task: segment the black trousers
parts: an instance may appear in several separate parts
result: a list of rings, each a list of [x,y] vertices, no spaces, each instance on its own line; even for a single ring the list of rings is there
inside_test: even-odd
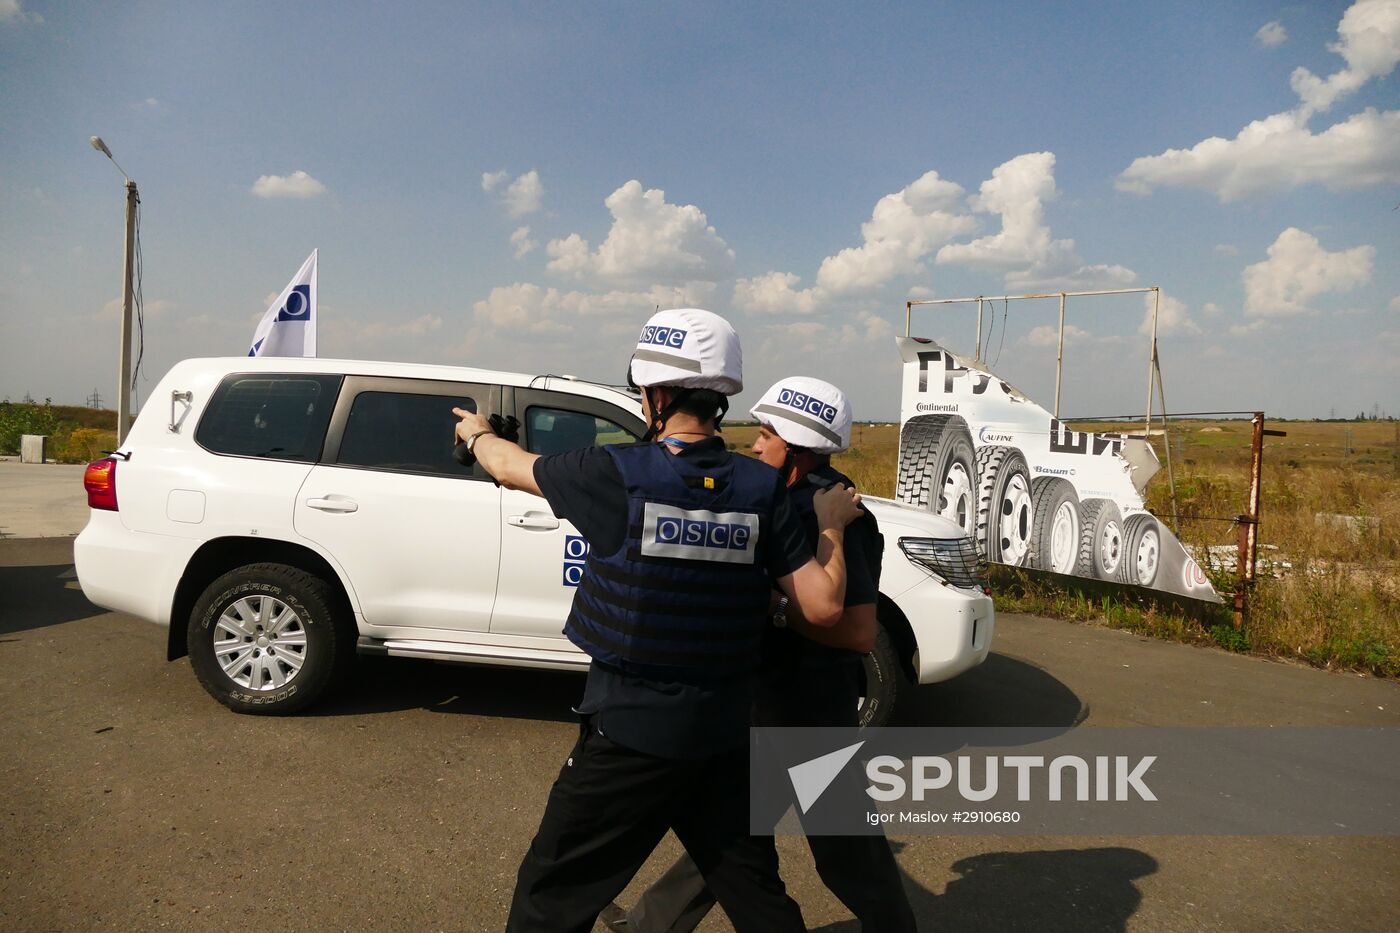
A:
[[[885,836],[809,836],[807,840],[823,883],[859,921],[863,933],[910,933],[918,929],[896,862]],[[754,724],[768,726],[856,726],[858,691],[854,668],[826,670],[789,670],[766,676],[755,707]],[[687,933],[695,929],[716,903],[703,875],[684,855],[643,894],[628,916],[630,926],[639,933]],[[772,836],[763,836],[753,838],[777,859]]]
[[[701,760],[677,761],[646,755],[613,742],[584,722],[579,739],[552,788],[540,826],[519,870],[506,933],[590,933],[600,910],[620,893],[669,829],[676,833],[706,884],[724,908],[737,933],[781,933],[805,930],[799,907],[784,891],[773,846],[748,835],[748,749],[744,746],[734,752]]]

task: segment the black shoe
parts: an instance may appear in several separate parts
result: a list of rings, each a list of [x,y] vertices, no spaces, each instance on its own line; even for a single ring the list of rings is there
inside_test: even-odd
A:
[[[615,933],[627,933],[632,929],[625,911],[615,902],[611,902],[599,913],[599,918],[609,930]]]

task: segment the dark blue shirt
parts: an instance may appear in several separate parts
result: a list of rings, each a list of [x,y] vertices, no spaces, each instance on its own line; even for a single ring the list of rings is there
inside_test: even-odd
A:
[[[641,752],[669,759],[703,758],[740,747],[747,742],[753,684],[750,677],[700,686],[635,677],[595,661],[591,666],[578,712],[592,717],[594,726],[615,742]],[[534,478],[557,517],[570,521],[599,552],[611,553],[621,547],[627,531],[628,502],[626,488],[613,460],[600,448],[588,448],[540,458],[534,466]],[[773,579],[791,574],[814,556],[800,519],[775,470],[775,509],[760,544],[766,569]],[[721,463],[729,455],[721,438],[711,438],[689,446],[676,455],[695,458],[698,467]]]

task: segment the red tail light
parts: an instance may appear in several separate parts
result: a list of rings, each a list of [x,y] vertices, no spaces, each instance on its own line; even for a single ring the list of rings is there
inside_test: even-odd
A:
[[[89,508],[116,511],[118,507],[116,491],[116,473],[117,461],[111,457],[89,463],[84,474],[84,486],[87,492]]]

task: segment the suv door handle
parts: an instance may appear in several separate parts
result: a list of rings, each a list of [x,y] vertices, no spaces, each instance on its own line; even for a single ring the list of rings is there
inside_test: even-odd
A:
[[[506,521],[512,526],[530,529],[545,530],[557,529],[560,525],[559,520],[550,514],[532,511],[519,515],[510,515]]]
[[[341,513],[348,513],[357,511],[358,505],[354,500],[347,497],[331,495],[323,498],[314,498],[306,500],[306,506],[326,512]]]

